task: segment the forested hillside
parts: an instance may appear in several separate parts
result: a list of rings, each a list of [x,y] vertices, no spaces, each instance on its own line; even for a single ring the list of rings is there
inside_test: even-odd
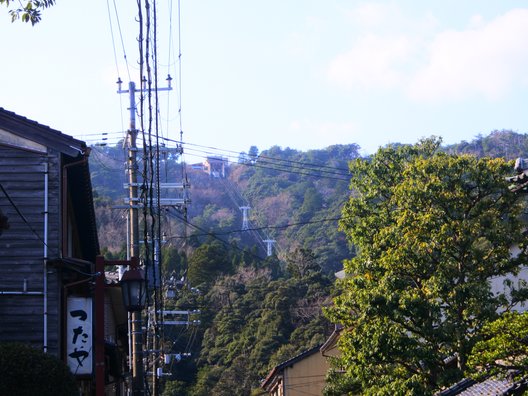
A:
[[[330,273],[341,269],[341,260],[351,254],[343,236],[337,230],[337,222],[340,216],[340,210],[348,195],[348,161],[359,157],[357,145],[352,144],[305,152],[281,148],[276,146],[260,153],[258,159],[229,164],[226,178],[211,177],[202,170],[197,170],[188,165],[182,171],[182,165],[177,157],[167,157],[163,162],[162,181],[178,182],[185,178],[190,184],[189,195],[191,202],[186,211],[187,221],[183,221],[184,213],[176,208],[166,208],[162,221],[172,247],[192,249],[212,235],[218,240],[228,243],[236,243],[238,247],[252,250],[261,257],[266,257],[266,246],[262,241],[268,239],[275,240],[274,249],[279,258],[298,247],[313,251],[321,262],[324,272]],[[94,147],[91,162],[92,181],[96,196],[96,207],[101,245],[113,254],[123,255],[126,242],[126,211],[115,207],[122,206],[127,192],[123,187],[125,181],[123,150],[119,147]],[[249,206],[249,231],[242,230],[242,215],[241,206]]]
[[[526,157],[528,154],[528,135],[519,133],[509,130],[495,130],[485,136],[481,134],[477,135],[471,142],[463,141],[457,144],[446,146],[445,149],[448,152],[462,154],[471,154],[480,157],[503,158],[510,160],[520,157]]]
[[[162,159],[160,177],[163,182],[188,182],[190,203],[186,209],[179,207],[164,208],[162,226],[167,238],[162,249],[162,262],[167,283],[182,279],[176,296],[165,301],[166,307],[177,309],[199,309],[201,325],[184,329],[168,327],[165,331],[166,348],[174,353],[192,353],[169,367],[174,376],[167,378],[164,395],[244,395],[257,394],[260,381],[273,366],[323,342],[334,327],[322,314],[322,307],[330,304],[335,272],[342,268],[343,259],[354,257],[354,248],[348,245],[338,226],[343,206],[350,194],[348,162],[359,157],[359,148],[356,144],[331,146],[325,149],[305,152],[275,146],[261,152],[255,147],[240,155],[239,160],[228,164],[226,178],[212,177],[199,168],[182,163],[179,156],[167,152]],[[126,195],[123,149],[118,147],[94,147],[91,156],[91,167],[100,242],[106,256],[123,257],[126,253],[126,211],[123,200]],[[511,159],[528,155],[528,136],[509,131],[495,131],[487,136],[477,136],[473,141],[442,147],[445,151]],[[242,206],[250,207],[248,229],[243,230]],[[274,240],[273,256],[267,257],[265,240]]]
[[[277,240],[276,247],[279,256],[295,247],[302,247],[313,251],[321,259],[324,270],[328,272],[340,269],[342,260],[351,253],[341,234],[337,230],[337,220],[341,215],[340,210],[349,193],[348,161],[359,157],[359,148],[356,144],[331,146],[326,149],[304,152],[275,146],[260,153],[253,147],[252,157],[243,153],[238,162],[229,164],[227,178],[214,178],[186,164],[184,170],[178,155],[168,153],[163,156],[161,180],[169,182],[179,182],[185,179],[190,183],[189,195],[191,202],[187,210],[187,225],[184,231],[183,213],[175,209],[166,209],[164,220],[168,235],[172,238],[171,246],[182,247],[187,240],[187,247],[198,246],[210,233],[229,243],[236,242],[239,247],[255,250],[261,257],[265,257],[266,247],[262,242],[263,238]],[[123,206],[127,192],[125,188],[124,152],[120,144],[113,147],[93,147],[90,162],[101,246],[112,255],[123,255],[126,242],[126,211],[116,207]],[[528,151],[528,135],[506,130],[491,132],[488,136],[479,135],[469,142],[464,141],[444,147],[447,152],[472,154],[481,157],[501,157],[509,159],[525,156]],[[251,206],[249,213],[250,231],[242,232],[242,213],[239,206]]]
[[[162,261],[167,284],[180,279],[185,281],[175,298],[166,300],[165,307],[176,309],[199,309],[201,325],[186,329],[166,327],[167,349],[174,353],[191,353],[191,357],[183,359],[172,367],[173,377],[168,380],[165,395],[247,395],[259,388],[260,381],[273,366],[307,349],[322,344],[334,328],[322,314],[322,307],[329,304],[334,272],[342,268],[342,259],[352,256],[352,251],[337,226],[342,207],[349,194],[348,161],[359,157],[357,145],[351,144],[304,152],[274,147],[260,153],[254,146],[248,155],[241,155],[237,163],[229,163],[225,178],[213,177],[189,163],[184,168],[178,156],[164,155],[161,176],[162,182],[188,181],[190,203],[185,210],[177,207],[164,209],[162,223],[167,242],[162,246]],[[123,150],[119,147],[94,147],[91,156],[91,168],[101,245],[106,256],[123,257],[126,253],[126,211],[123,200],[126,195]],[[243,231],[242,205],[250,207],[248,229]],[[273,255],[268,257],[264,240],[274,240]]]

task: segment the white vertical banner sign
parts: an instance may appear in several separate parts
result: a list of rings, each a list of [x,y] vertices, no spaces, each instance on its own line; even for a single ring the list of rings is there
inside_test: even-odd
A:
[[[86,374],[92,374],[93,360],[93,330],[92,323],[93,319],[92,312],[92,298],[68,297],[67,302],[67,316],[66,345],[67,363],[72,373],[77,375]]]

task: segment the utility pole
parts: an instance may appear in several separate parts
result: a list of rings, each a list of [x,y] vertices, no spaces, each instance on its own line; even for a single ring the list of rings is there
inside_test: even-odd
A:
[[[131,81],[127,90],[122,90],[122,82],[120,77],[117,82],[119,88],[117,93],[129,93],[130,128],[127,134],[128,206],[127,238],[129,258],[140,257],[139,246],[140,242],[139,231],[139,209],[141,205],[153,205],[148,195],[143,199],[138,196],[139,186],[138,180],[137,147],[138,131],[136,127],[136,104],[135,93],[147,91],[144,86],[136,90],[136,84]],[[146,392],[144,354],[144,339],[142,315],[139,311],[131,313],[132,365],[132,387],[134,396],[143,396]],[[147,277],[156,280],[150,285],[155,289],[161,286],[160,260],[161,254],[160,247],[160,235],[151,235],[154,246],[154,262],[151,268],[153,277]],[[152,350],[154,354],[152,384],[152,392],[154,396],[158,395],[158,386],[157,368],[159,353],[157,334],[158,325],[156,315],[154,315],[154,332]],[[183,198],[162,198],[157,200],[155,207],[159,223],[161,206],[167,206],[184,205],[187,201]],[[182,183],[156,183],[155,192],[159,193],[160,189],[169,189],[183,190],[186,186]],[[152,171],[157,182],[159,174],[159,158],[156,156],[156,167]],[[157,88],[158,92],[172,90],[171,83],[172,78],[168,75],[168,86],[163,88]],[[146,268],[147,273],[150,268]]]
[[[128,93],[130,101],[130,127],[127,134],[127,161],[129,192],[129,211],[128,220],[129,242],[129,252],[130,258],[139,258],[139,225],[138,212],[137,153],[137,138],[138,132],[136,128],[135,116],[136,112],[135,97],[136,88],[134,82],[129,82],[129,90],[121,90],[122,80],[118,79],[118,93]],[[143,396],[145,392],[143,353],[143,342],[142,315],[141,311],[131,312],[132,363],[132,390],[134,396]]]

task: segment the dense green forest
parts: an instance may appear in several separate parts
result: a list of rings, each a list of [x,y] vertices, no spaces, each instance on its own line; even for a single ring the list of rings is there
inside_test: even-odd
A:
[[[271,368],[305,350],[323,343],[334,327],[322,314],[322,308],[330,305],[335,273],[343,268],[343,260],[352,258],[356,253],[338,227],[344,205],[350,196],[350,181],[349,162],[360,157],[357,144],[331,146],[325,149],[305,152],[275,146],[261,152],[254,146],[228,165],[226,178],[212,177],[168,151],[163,156],[160,175],[163,182],[188,182],[190,186],[184,197],[191,202],[186,208],[174,207],[164,209],[162,223],[167,240],[162,249],[162,262],[167,283],[183,279],[183,287],[179,288],[176,297],[165,300],[166,307],[180,309],[200,309],[200,325],[184,329],[166,328],[167,349],[174,353],[191,353],[190,357],[185,357],[171,366],[172,376],[165,381],[164,395],[242,395],[259,394],[259,383]],[[124,154],[121,147],[96,147],[91,154],[91,168],[100,241],[104,255],[111,257],[124,257],[126,242],[126,212],[122,205],[125,194]],[[511,159],[525,155],[528,144],[528,136],[509,131],[495,131],[486,136],[479,135],[472,141],[441,147],[447,153],[467,153],[482,157],[500,157]],[[249,206],[249,230],[243,230],[241,206]],[[266,254],[265,239],[276,241],[271,257]]]

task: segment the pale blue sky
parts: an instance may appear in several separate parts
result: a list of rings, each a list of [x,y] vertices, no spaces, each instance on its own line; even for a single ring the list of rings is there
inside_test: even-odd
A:
[[[253,144],[262,150],[275,145],[303,150],[338,144],[358,143],[366,154],[390,142],[414,143],[422,136],[440,135],[446,143],[453,143],[498,129],[510,129],[522,133],[528,132],[528,6],[524,1],[471,0],[415,1],[274,0],[262,1],[238,0],[181,0],[182,100],[182,125],[186,142],[235,151],[246,151]],[[20,23],[11,24],[5,10],[0,16],[2,63],[0,71],[0,106],[89,142],[99,140],[102,132],[111,132],[114,142],[128,126],[128,97],[116,93],[118,75],[126,84],[129,80],[113,5],[118,11],[131,78],[137,82],[137,2],[118,0],[84,2],[77,0],[59,1],[56,6],[44,12],[43,21],[35,27]],[[178,20],[176,0],[172,4],[173,46],[169,57],[169,1],[158,2],[159,45],[158,51],[161,86],[169,70],[177,87]],[[178,94],[172,91],[167,104],[167,93],[160,93],[161,130],[164,136],[179,139]],[[118,64],[116,68],[107,5],[110,6]]]

